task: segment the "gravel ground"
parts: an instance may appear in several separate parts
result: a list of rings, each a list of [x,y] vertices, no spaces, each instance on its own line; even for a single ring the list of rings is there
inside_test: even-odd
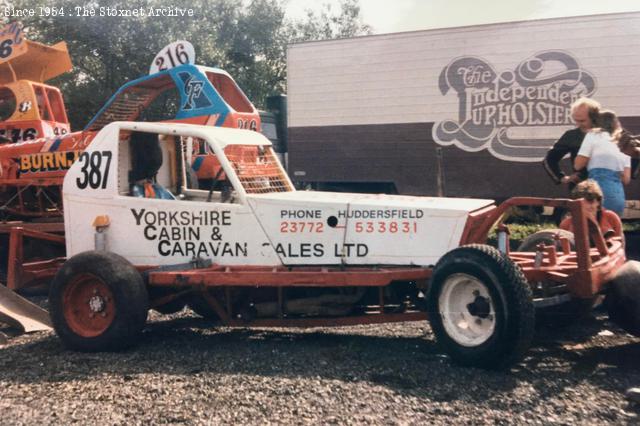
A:
[[[423,322],[305,330],[293,329],[252,329],[212,328],[186,311],[167,318],[151,312],[149,323],[137,347],[124,353],[86,354],[66,351],[53,333],[12,336],[3,344],[0,340],[0,424],[12,424],[296,424],[639,424],[640,407],[624,399],[625,389],[640,385],[640,339],[627,335],[599,314],[575,326],[558,330],[540,329],[526,359],[509,372],[491,372],[455,366],[438,350],[429,326]]]

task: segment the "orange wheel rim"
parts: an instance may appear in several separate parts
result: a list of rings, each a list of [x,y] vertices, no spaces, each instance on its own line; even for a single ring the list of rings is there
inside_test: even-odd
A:
[[[100,278],[92,274],[86,273],[73,277],[66,287],[63,294],[63,309],[65,320],[73,332],[83,337],[95,337],[100,335],[108,329],[115,317],[115,306],[113,294],[107,284]]]

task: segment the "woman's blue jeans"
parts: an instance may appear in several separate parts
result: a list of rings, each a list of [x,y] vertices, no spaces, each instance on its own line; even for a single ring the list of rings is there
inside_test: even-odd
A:
[[[619,215],[622,215],[625,203],[625,197],[623,185],[620,176],[620,172],[602,168],[596,168],[588,171],[589,177],[597,182],[601,188],[604,196],[603,203],[604,208],[613,211]]]

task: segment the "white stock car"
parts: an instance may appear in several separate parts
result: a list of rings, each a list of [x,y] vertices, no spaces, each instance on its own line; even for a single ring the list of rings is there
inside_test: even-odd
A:
[[[63,188],[67,259],[50,288],[51,315],[57,334],[69,348],[88,351],[113,350],[133,344],[144,326],[149,307],[169,314],[187,305],[202,316],[233,326],[314,326],[426,320],[428,316],[439,343],[459,363],[489,368],[504,367],[518,360],[529,347],[534,327],[535,307],[571,302],[574,298],[591,299],[604,288],[625,260],[622,240],[615,238],[605,240],[594,222],[583,214],[581,201],[515,198],[497,207],[491,200],[313,192],[296,190],[279,163],[267,139],[257,132],[192,125],[116,122],[105,127],[66,175]],[[574,213],[575,242],[563,237],[530,253],[510,253],[503,227],[498,230],[499,249],[485,244],[488,233],[510,206],[519,204],[564,206]],[[198,182],[192,169],[212,167],[216,178]]]

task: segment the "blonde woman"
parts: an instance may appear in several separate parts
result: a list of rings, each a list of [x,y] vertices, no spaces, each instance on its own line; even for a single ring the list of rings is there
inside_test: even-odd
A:
[[[603,193],[603,207],[616,213],[621,216],[624,210],[625,198],[623,185],[629,184],[631,174],[630,163],[630,157],[620,152],[618,144],[622,129],[616,115],[611,111],[601,111],[598,117],[596,128],[587,133],[575,160],[574,167],[577,170],[587,169],[589,177],[597,182]]]

